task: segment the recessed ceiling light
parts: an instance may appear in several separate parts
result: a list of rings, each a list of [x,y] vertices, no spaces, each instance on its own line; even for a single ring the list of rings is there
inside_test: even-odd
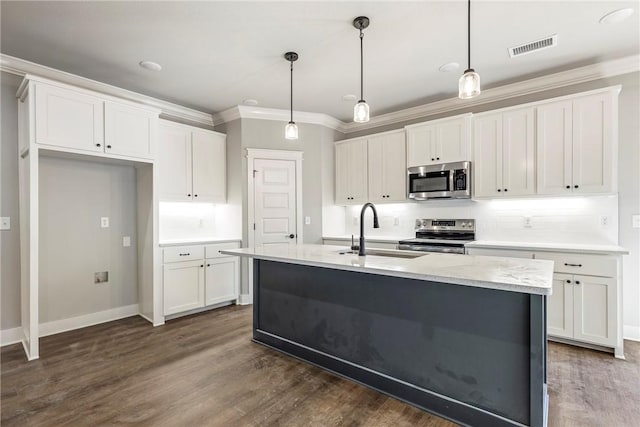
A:
[[[439,71],[444,72],[449,72],[458,70],[460,65],[456,62],[452,62],[441,65],[439,68]]]
[[[250,106],[254,106],[258,105],[259,102],[255,99],[246,99],[242,101],[243,105]]]
[[[342,100],[345,101],[351,102],[356,100],[357,98],[357,96],[352,94],[347,94],[342,97]]]
[[[140,66],[145,69],[152,71],[158,71],[162,70],[162,66],[161,65],[157,63],[152,61],[144,60],[139,63]]]
[[[623,9],[616,10],[606,14],[600,18],[599,23],[604,24],[615,24],[621,22],[631,16],[635,11],[631,8],[625,8]]]

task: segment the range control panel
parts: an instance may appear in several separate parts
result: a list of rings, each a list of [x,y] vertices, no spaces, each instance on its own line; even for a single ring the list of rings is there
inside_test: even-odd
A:
[[[415,226],[415,230],[426,231],[475,231],[475,219],[416,219]]]

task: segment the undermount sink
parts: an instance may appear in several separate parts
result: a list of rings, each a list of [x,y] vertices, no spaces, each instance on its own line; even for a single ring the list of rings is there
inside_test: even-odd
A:
[[[427,255],[427,253],[419,253],[407,251],[377,249],[371,248],[373,249],[366,249],[366,255],[380,256],[387,257],[400,258],[411,259],[421,257]],[[347,254],[353,254],[357,255],[357,251],[346,250],[342,250],[338,253],[342,255]]]

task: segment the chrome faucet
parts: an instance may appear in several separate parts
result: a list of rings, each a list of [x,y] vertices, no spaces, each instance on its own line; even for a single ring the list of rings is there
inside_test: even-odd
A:
[[[360,230],[359,247],[359,251],[358,256],[365,256],[366,254],[365,248],[364,225],[364,217],[365,211],[367,207],[371,207],[373,214],[373,228],[380,228],[376,208],[372,203],[369,202],[364,204],[361,210],[360,219]]]

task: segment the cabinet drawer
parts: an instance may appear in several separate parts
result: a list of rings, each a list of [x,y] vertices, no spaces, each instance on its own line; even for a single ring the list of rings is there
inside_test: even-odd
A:
[[[610,277],[617,277],[618,264],[616,258],[600,255],[576,254],[570,254],[550,252],[535,252],[535,259],[541,259],[554,261],[554,272],[559,273],[581,274],[584,275]]]
[[[505,249],[478,248],[477,248],[467,248],[466,250],[468,255],[494,256],[499,257],[521,258],[530,259],[534,259],[534,253],[530,251],[513,250]]]
[[[205,247],[205,254],[207,259],[214,258],[224,257],[228,257],[229,255],[219,253],[220,250],[231,249],[235,249],[240,247],[240,242],[228,242],[226,243],[219,243],[207,245]]]
[[[184,247],[177,247],[165,248],[163,252],[163,262],[168,263],[185,261],[198,260],[202,260],[204,257],[204,246],[186,246]]]

